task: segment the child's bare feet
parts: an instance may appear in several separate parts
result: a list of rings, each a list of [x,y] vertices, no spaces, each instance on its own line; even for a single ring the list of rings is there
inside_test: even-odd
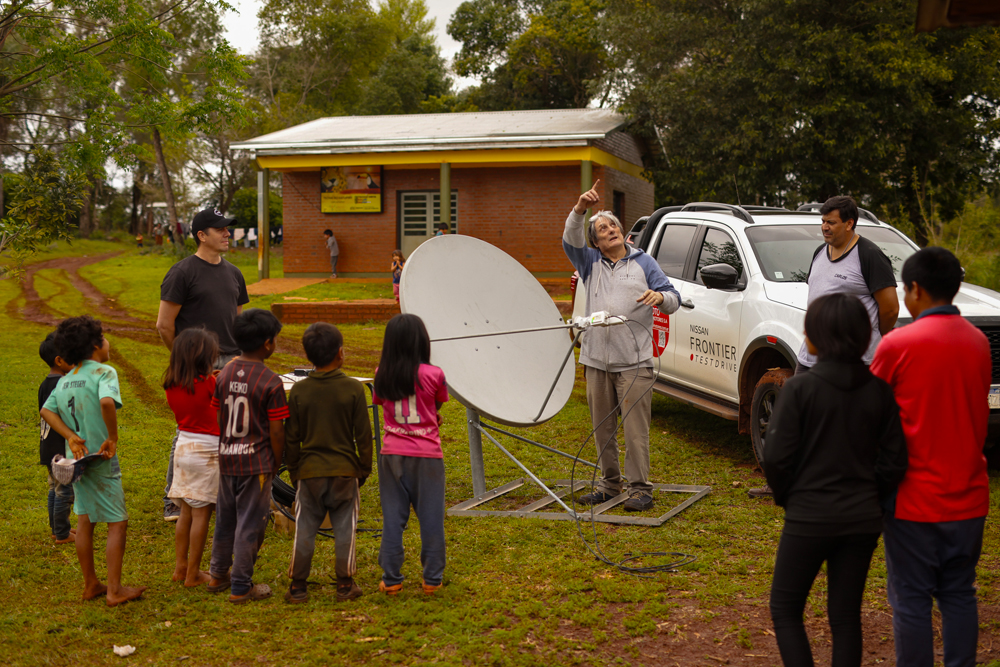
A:
[[[82,598],[84,601],[93,599],[106,594],[108,589],[107,586],[99,582],[94,586],[86,586]]]
[[[140,597],[147,588],[146,586],[138,587],[129,587],[121,586],[117,595],[113,595],[109,592],[107,595],[107,605],[114,608],[120,604],[134,600]]]
[[[54,544],[58,545],[71,543],[75,543],[75,539],[76,537],[75,533],[71,533],[65,538],[61,539],[57,539],[53,535]]]
[[[211,577],[209,573],[204,571],[199,570],[193,579],[186,579],[184,583],[184,587],[198,587],[211,581]]]
[[[172,575],[172,581],[177,582],[184,581],[186,577],[186,567],[183,569],[175,569]]]

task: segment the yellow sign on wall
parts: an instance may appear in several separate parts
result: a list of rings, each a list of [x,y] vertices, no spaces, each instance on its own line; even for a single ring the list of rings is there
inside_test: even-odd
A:
[[[321,212],[326,213],[382,213],[381,166],[353,166],[351,167],[329,167],[321,169]]]

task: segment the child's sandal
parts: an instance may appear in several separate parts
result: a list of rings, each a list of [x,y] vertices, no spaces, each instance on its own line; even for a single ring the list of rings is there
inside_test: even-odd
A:
[[[391,596],[400,593],[403,587],[402,583],[390,586],[386,585],[384,581],[380,581],[379,587],[379,591]]]

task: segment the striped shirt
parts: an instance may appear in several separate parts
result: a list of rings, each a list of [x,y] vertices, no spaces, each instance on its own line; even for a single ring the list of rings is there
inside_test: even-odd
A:
[[[225,367],[219,374],[211,405],[219,410],[221,428],[219,458],[220,473],[224,475],[243,476],[274,473],[277,469],[270,440],[270,422],[282,420],[290,416],[281,379],[261,362],[254,362],[237,359]]]

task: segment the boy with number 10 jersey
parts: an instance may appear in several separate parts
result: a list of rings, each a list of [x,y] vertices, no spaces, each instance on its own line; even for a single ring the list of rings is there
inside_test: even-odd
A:
[[[215,593],[232,586],[230,601],[237,604],[268,597],[271,591],[265,584],[254,586],[252,579],[257,553],[263,541],[270,510],[271,482],[281,462],[284,439],[283,421],[289,414],[281,379],[263,364],[273,352],[280,324],[270,312],[259,309],[251,309],[237,316],[234,326],[234,336],[244,353],[225,366],[218,376],[212,406],[218,409],[220,432],[219,461],[220,477],[216,522],[210,568],[211,580],[207,589]]]

